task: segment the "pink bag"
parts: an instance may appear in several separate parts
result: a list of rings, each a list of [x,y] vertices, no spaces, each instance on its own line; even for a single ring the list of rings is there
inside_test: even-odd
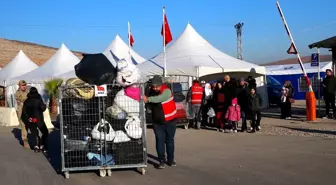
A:
[[[129,86],[131,87],[126,87],[128,88],[124,89],[125,95],[135,100],[140,101],[140,89],[139,87],[135,87]]]

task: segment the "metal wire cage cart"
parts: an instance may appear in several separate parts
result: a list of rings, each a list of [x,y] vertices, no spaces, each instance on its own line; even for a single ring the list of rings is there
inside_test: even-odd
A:
[[[66,179],[70,177],[70,172],[90,170],[98,170],[101,177],[110,176],[113,169],[126,169],[135,168],[139,170],[141,174],[145,174],[145,169],[147,165],[146,126],[144,108],[144,103],[141,97],[143,93],[143,85],[135,86],[124,88],[111,84],[112,85],[92,86],[63,86],[59,88],[59,99],[58,104],[60,108],[60,127],[62,171]]]

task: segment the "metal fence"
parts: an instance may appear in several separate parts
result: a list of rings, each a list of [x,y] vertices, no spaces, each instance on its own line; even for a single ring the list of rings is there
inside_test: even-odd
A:
[[[304,76],[300,76],[300,78],[298,80],[298,91],[301,92],[308,92],[309,90],[309,88],[306,81]],[[317,78],[319,77],[316,75],[312,76],[314,77],[309,78],[314,92],[318,92],[319,89],[321,85],[321,80]]]
[[[101,86],[80,86],[72,87],[62,86],[59,90],[60,121],[61,147],[62,171],[67,179],[70,171],[98,170],[101,177],[110,176],[113,169],[138,168],[142,174],[145,174],[145,168],[147,164],[146,129],[144,107],[144,103],[140,98],[143,93],[143,85],[132,89],[133,95],[126,94],[124,89],[115,85],[105,85]]]

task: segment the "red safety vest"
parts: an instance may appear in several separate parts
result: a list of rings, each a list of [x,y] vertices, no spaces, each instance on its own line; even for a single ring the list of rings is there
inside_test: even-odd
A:
[[[169,98],[169,99],[161,103],[165,119],[165,121],[170,121],[176,118],[177,111],[176,106],[173,95]],[[161,94],[164,90],[168,89],[171,90],[164,84],[161,86],[160,93]]]
[[[197,84],[194,84],[191,88],[191,103],[194,104],[200,104],[202,103],[203,91],[204,91],[203,87],[196,83]]]

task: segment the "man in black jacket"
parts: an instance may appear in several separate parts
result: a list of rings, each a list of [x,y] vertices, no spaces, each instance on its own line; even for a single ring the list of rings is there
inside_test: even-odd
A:
[[[335,109],[335,100],[336,84],[336,80],[334,75],[333,74],[331,69],[327,69],[326,72],[326,77],[323,81],[324,94],[324,98],[326,106],[326,117],[328,118],[329,116],[330,104],[333,111],[333,117],[335,117],[336,110]]]
[[[249,89],[246,82],[245,82],[244,78],[240,78],[239,83],[239,87],[236,89],[237,93],[238,104],[240,105],[241,109],[242,126],[241,131],[243,132],[247,131],[246,115],[248,110],[248,101]]]

